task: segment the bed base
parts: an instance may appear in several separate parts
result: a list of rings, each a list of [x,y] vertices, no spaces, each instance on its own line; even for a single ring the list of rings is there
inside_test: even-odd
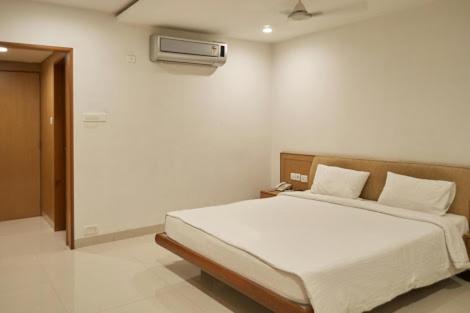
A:
[[[230,286],[260,304],[276,313],[314,313],[312,306],[301,305],[283,297],[264,287],[221,265],[175,241],[169,237],[166,233],[158,233],[155,238],[156,243],[198,267],[204,272]]]
[[[462,273],[457,275],[460,278],[468,282],[470,282],[470,270],[468,270]]]

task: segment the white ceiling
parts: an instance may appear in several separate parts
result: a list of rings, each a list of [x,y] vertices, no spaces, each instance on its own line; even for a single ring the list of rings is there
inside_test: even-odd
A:
[[[230,37],[250,40],[275,42],[284,40],[305,34],[365,19],[392,11],[403,9],[426,2],[431,0],[369,0],[367,9],[351,11],[333,14],[329,16],[322,16],[299,22],[289,21],[283,12],[291,10],[295,5],[297,0],[165,0],[141,0],[118,17],[120,21],[128,23],[180,28],[224,35]],[[358,0],[303,0],[309,11],[326,10],[358,2]],[[274,30],[272,34],[265,34],[261,32],[262,27],[267,24],[272,25]]]
[[[99,11],[107,13],[112,13],[112,14],[116,13],[127,5],[132,2],[129,0],[31,0],[37,2],[44,2],[66,6]]]
[[[367,9],[338,12],[327,16],[319,16],[306,21],[296,22],[287,20],[286,12],[292,9],[298,0],[140,0],[118,16],[119,21],[126,23],[138,25],[148,25],[187,30],[220,35],[228,37],[258,41],[277,42],[305,34],[339,26],[395,11],[402,10],[436,0],[367,0]],[[36,1],[49,2],[71,6],[99,10],[105,12],[117,12],[131,0],[33,0]],[[303,0],[309,11],[328,10],[361,2],[361,0]],[[274,31],[270,34],[265,34],[261,32],[262,27],[267,24],[272,25]]]
[[[24,49],[8,48],[8,52],[4,53],[0,53],[0,61],[16,62],[31,63],[40,63],[45,60],[48,56],[52,54],[52,51],[28,50]]]

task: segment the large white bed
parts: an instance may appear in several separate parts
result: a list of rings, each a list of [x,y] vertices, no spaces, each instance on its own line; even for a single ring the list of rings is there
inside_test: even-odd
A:
[[[439,217],[407,210],[396,213],[397,209],[381,206],[373,201],[342,199],[332,197],[313,195],[308,192],[298,192],[270,199],[245,201],[228,205],[168,213],[165,230],[169,237],[203,255],[210,256],[212,260],[297,303],[313,306],[317,312],[364,312],[390,300],[399,295],[412,289],[428,285],[456,274],[464,269],[460,264],[457,269],[454,261],[469,262],[464,244],[451,246],[451,240],[459,241],[468,230],[467,217],[451,214]]]
[[[201,254],[210,256],[215,261],[261,285],[266,287],[280,295],[298,303],[308,305],[310,301],[300,278],[295,275],[274,268],[258,258],[215,237],[185,222],[180,218],[168,215],[166,220],[165,229],[167,234],[172,238],[182,244],[189,247],[196,252]],[[462,236],[469,231],[468,219],[463,216],[449,213],[443,217],[458,228],[458,233]],[[261,199],[252,201],[253,210],[255,210],[257,205]],[[279,231],[288,231],[288,225]],[[269,200],[276,203],[279,198]],[[274,208],[271,214],[275,214]]]
[[[441,166],[381,161],[359,160],[316,156],[311,160],[309,190],[318,167],[322,163],[322,180],[329,169],[323,165],[336,166],[357,171],[346,171],[349,175],[364,176],[364,171],[371,173],[363,189],[337,189],[346,192],[344,196],[332,196],[310,191],[284,193],[274,198],[244,201],[225,205],[167,213],[165,232],[156,236],[157,243],[176,253],[277,313],[297,312],[320,313],[358,313],[368,311],[410,290],[426,286],[470,269],[469,254],[464,237],[469,238],[470,169]],[[426,195],[425,188],[445,186],[448,193],[442,194],[432,192],[421,198],[410,189],[415,189],[415,180],[397,195],[395,185],[385,185],[389,171],[435,181],[416,180],[417,192]],[[438,205],[434,211],[420,210],[428,205],[418,204],[422,201],[435,200],[447,206],[442,214]],[[411,179],[393,174],[395,183]],[[327,180],[319,181],[316,187],[329,188]],[[392,205],[386,202],[401,199],[404,206]],[[298,157],[292,162],[289,172],[297,166]],[[379,196],[386,188],[388,198]],[[356,193],[351,197],[347,196],[351,190]],[[343,170],[331,169],[342,175]],[[411,197],[411,203],[402,200]],[[355,198],[360,192],[362,197]]]

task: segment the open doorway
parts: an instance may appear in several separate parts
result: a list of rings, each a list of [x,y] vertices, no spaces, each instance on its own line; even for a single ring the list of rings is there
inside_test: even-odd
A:
[[[54,231],[66,231],[66,243],[70,248],[74,248],[73,220],[73,81],[73,50],[68,48],[0,42],[0,173],[0,221],[41,216],[50,224]]]

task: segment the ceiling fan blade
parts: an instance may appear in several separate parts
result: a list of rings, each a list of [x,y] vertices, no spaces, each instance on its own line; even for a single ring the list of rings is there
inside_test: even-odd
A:
[[[306,8],[302,1],[303,0],[299,0],[293,10],[294,11],[306,11]]]
[[[366,11],[368,8],[368,2],[366,1],[360,1],[358,2],[354,2],[337,8],[327,9],[323,11],[323,14],[334,14],[351,13],[363,11]]]
[[[323,15],[328,12],[322,11],[315,11],[317,12],[312,12],[308,13],[312,16],[310,17],[315,17]]]

